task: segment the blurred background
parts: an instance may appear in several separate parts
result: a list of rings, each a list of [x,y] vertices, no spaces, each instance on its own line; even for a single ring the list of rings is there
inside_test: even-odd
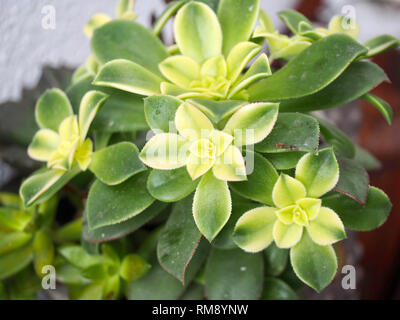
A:
[[[52,87],[66,88],[73,70],[85,61],[90,51],[90,43],[81,30],[93,14],[100,12],[113,16],[117,0],[0,0],[0,190],[16,191],[21,178],[37,165],[27,158],[25,147],[36,130],[32,118],[35,101],[45,89]],[[384,190],[392,200],[393,209],[386,223],[380,228],[372,232],[351,233],[341,249],[343,263],[355,265],[357,274],[357,289],[342,290],[340,269],[335,282],[319,295],[307,290],[303,293],[311,299],[400,299],[400,125],[400,50],[396,49],[381,55],[373,60],[387,72],[392,84],[384,83],[372,92],[390,103],[394,110],[393,124],[389,126],[376,110],[365,102],[357,101],[345,107],[324,112],[323,116],[349,134],[356,142],[376,156],[382,163],[381,169],[370,172],[370,183]],[[276,13],[282,9],[291,8],[297,9],[306,16],[316,25],[326,25],[332,16],[353,10],[361,27],[359,41],[363,42],[380,34],[388,33],[400,38],[400,0],[283,0],[277,1],[261,0],[261,7],[271,15],[277,28],[286,32]],[[137,0],[135,10],[138,15],[137,21],[149,27],[166,5],[167,0]],[[170,21],[162,38],[168,45],[172,43],[172,26]],[[54,13],[54,21],[45,20],[50,12]]]

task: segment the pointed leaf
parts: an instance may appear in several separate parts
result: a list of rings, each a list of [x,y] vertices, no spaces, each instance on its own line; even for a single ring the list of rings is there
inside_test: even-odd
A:
[[[200,177],[210,170],[213,166],[213,159],[207,158],[209,157],[201,158],[192,153],[188,158],[187,165],[186,167],[189,174],[192,179],[194,180]]]
[[[147,173],[139,173],[120,184],[115,186],[109,186],[97,180],[90,189],[87,202],[87,216],[89,229],[94,229],[119,223],[127,220],[139,214],[153,203],[155,199],[151,197],[146,188],[144,188],[147,178]]]
[[[278,180],[275,184],[273,188],[272,195],[273,201],[276,206],[280,208],[284,208],[291,205],[295,204],[297,200],[304,198],[306,195],[306,190],[304,186],[300,181],[293,178],[286,174],[281,174]]]
[[[155,130],[156,129],[161,130],[164,132],[171,132],[175,127],[174,120],[176,111],[183,102],[175,97],[163,95],[161,96],[155,96],[149,97],[144,99],[144,109],[146,117],[147,122],[151,129]]]
[[[318,122],[310,116],[297,113],[280,113],[278,118],[270,134],[261,142],[255,145],[255,150],[264,153],[270,153],[292,151],[305,151],[312,152],[318,150],[319,140],[319,129]]]
[[[222,32],[217,17],[210,7],[202,3],[196,2],[190,2],[180,9],[175,19],[174,30],[175,38],[181,52],[185,55],[195,60],[200,63],[207,59],[218,55],[221,53],[222,43]]]
[[[184,284],[185,283],[186,269],[198,248],[202,237],[196,225],[190,212],[192,208],[193,197],[188,197],[175,204],[166,224],[159,237],[157,248],[157,253],[158,259],[163,268]],[[207,254],[208,251],[203,250],[203,254]]]
[[[232,190],[244,197],[253,200],[270,205],[274,205],[272,198],[272,190],[275,184],[278,179],[278,173],[269,161],[256,152],[247,151],[246,157],[254,160],[253,166],[253,171],[247,177],[247,181],[233,182],[229,184]]]
[[[221,180],[228,181],[241,181],[246,180],[246,169],[244,160],[240,149],[234,146],[229,146],[224,152],[217,160],[212,169],[214,176]]]
[[[273,228],[273,237],[276,244],[279,248],[290,248],[296,245],[300,240],[302,236],[303,232],[303,227],[295,223],[289,224],[290,225],[285,224],[280,221],[276,221]]]
[[[257,252],[266,248],[273,241],[272,230],[277,219],[276,216],[276,209],[271,207],[260,207],[246,212],[239,219],[236,224],[233,235],[234,242],[243,250],[249,252]]]
[[[371,39],[364,43],[364,46],[368,49],[368,53],[366,55],[367,58],[370,58],[397,47],[400,45],[400,41],[396,38],[391,35],[381,35],[372,39]]]
[[[319,91],[328,85],[340,75],[349,65],[355,59],[366,52],[366,48],[353,39],[343,34],[333,34],[322,39],[316,42],[293,59],[282,68],[270,77],[257,83],[249,89],[250,101],[271,100],[282,100],[303,97]]]
[[[244,101],[234,100],[230,100],[216,101],[196,98],[188,100],[188,101],[199,109],[205,114],[212,120],[214,124],[217,124],[224,119],[230,116],[241,107],[248,103]]]
[[[227,182],[219,180],[210,172],[203,176],[196,190],[193,203],[193,213],[196,224],[202,234],[210,241],[212,241],[225,225],[228,220],[231,213],[231,198]]]
[[[261,253],[246,253],[240,249],[224,250],[213,248],[207,262],[205,273],[205,285],[207,298],[211,300],[254,300],[259,298],[263,283],[263,259]]]
[[[100,70],[93,83],[96,85],[110,87],[137,94],[144,95],[152,95],[160,93],[160,86],[163,79],[154,74],[138,64],[135,63],[128,60],[120,59],[116,59],[105,64]]]
[[[35,107],[35,117],[37,122],[41,128],[47,128],[57,132],[60,124],[65,118],[73,114],[72,108],[70,103],[67,97],[64,92],[59,89],[50,89],[45,92],[39,99]]]
[[[181,87],[186,88],[190,88],[191,81],[199,79],[200,75],[200,65],[194,60],[186,56],[179,55],[169,57],[160,63],[159,67],[164,77],[171,81],[173,83]]]
[[[143,148],[139,156],[142,162],[148,166],[157,169],[166,170],[175,169],[183,166],[187,164],[188,151],[190,144],[181,136],[171,133],[161,133],[150,139]]]
[[[251,145],[261,141],[266,138],[271,131],[278,117],[278,113],[279,105],[275,103],[252,103],[241,108],[230,118],[223,130],[235,137],[235,144],[239,146],[244,145]]]
[[[290,255],[293,268],[297,276],[305,283],[315,290],[319,292],[327,286],[333,279],[336,273],[337,267],[337,260],[335,252],[331,246],[321,246],[313,242],[306,232],[304,232],[302,239],[295,247],[291,249]]]
[[[187,171],[186,167],[176,169],[172,170],[153,170],[150,174],[148,178],[147,184],[147,188],[152,196],[157,199],[161,201],[168,202],[174,202],[180,200],[184,198],[194,191],[199,181],[197,180],[192,180]]]
[[[338,181],[339,177],[339,167],[335,156],[331,147],[330,148],[319,150],[318,154],[314,154],[310,153],[303,156],[299,161],[296,167],[296,178],[303,183],[307,191],[307,196],[315,198],[318,198],[329,191],[334,188]]]
[[[138,148],[133,143],[127,142],[120,142],[122,143],[115,144],[95,152],[92,156],[92,161],[89,168],[96,176],[102,182],[109,185],[115,185],[121,183],[132,176],[146,169],[146,168],[140,160],[138,156],[139,152]]]
[[[278,13],[278,14],[281,19],[287,26],[291,31],[292,33],[297,34],[300,30],[300,25],[307,26],[308,29],[312,29],[312,24],[305,16],[298,12],[294,10],[283,10]]]
[[[140,278],[146,274],[150,269],[151,265],[146,262],[143,258],[138,255],[134,254],[130,254],[125,256],[121,263],[120,270],[120,275],[124,280],[129,281],[134,281]]]
[[[393,111],[391,107],[387,102],[380,98],[372,94],[365,94],[362,98],[366,101],[373,105],[382,115],[390,126],[393,116]]]
[[[337,213],[344,224],[346,228],[353,229],[351,230],[368,231],[377,228],[383,224],[386,220],[392,207],[390,200],[386,194],[380,189],[370,186],[366,204],[363,206],[354,200],[340,193],[332,193],[323,198],[323,206],[329,207]]]
[[[33,159],[43,161],[48,161],[51,155],[56,151],[58,147],[61,142],[60,136],[55,131],[48,129],[40,129],[35,135],[31,143],[28,148],[27,152],[29,156]]]
[[[135,22],[124,19],[118,19],[110,22],[95,30],[93,35],[91,44],[92,50],[97,60],[102,64],[115,59],[126,59],[136,63],[153,73],[157,75],[161,75],[157,65],[169,55],[166,49],[160,40],[147,28]]]
[[[330,84],[318,92],[301,98],[282,101],[280,104],[280,110],[283,112],[297,111],[302,112],[327,109],[342,106],[360,97],[375,87],[380,83],[388,79],[384,71],[374,63],[366,61],[356,61],[349,66],[339,77]]]
[[[235,45],[232,49],[227,57],[228,79],[235,82],[244,68],[252,58],[258,54],[261,51],[262,47],[252,42],[241,42]]]
[[[61,255],[63,257],[70,263],[74,266],[80,269],[86,269],[92,266],[103,264],[107,261],[104,256],[97,255],[93,255],[86,252],[81,246],[77,245],[64,245],[66,246],[58,247],[58,251]]]
[[[346,238],[346,235],[343,224],[337,214],[332,210],[326,207],[322,207],[319,212],[318,216],[314,220],[310,221],[307,231],[312,240],[316,243],[320,245],[328,245],[337,242]]]
[[[88,132],[90,126],[99,109],[104,103],[109,96],[99,91],[88,91],[83,97],[80,105],[79,112],[79,132],[81,139],[85,138]]]

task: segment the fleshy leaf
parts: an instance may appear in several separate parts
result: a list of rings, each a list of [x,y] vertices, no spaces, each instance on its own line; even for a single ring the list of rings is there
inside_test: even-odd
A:
[[[342,33],[346,34],[355,39],[357,39],[359,32],[359,26],[357,22],[354,18],[339,16],[334,16],[331,20],[328,27],[329,31],[333,33]]]
[[[129,281],[134,281],[140,278],[146,274],[150,269],[151,265],[146,262],[143,258],[136,254],[130,254],[125,256],[121,262],[120,271],[120,275],[124,280]]]
[[[265,265],[265,274],[272,276],[279,276],[285,269],[287,265],[289,253],[289,250],[278,248],[275,243],[271,243],[264,251]]]
[[[318,216],[312,221],[310,221],[307,231],[309,235],[313,241],[320,245],[329,245],[346,238],[346,235],[343,224],[339,217],[333,210],[326,207],[322,207],[319,212]]]
[[[280,279],[272,277],[267,277],[264,281],[264,288],[263,292],[261,296],[261,300],[298,300],[299,298],[295,291],[290,287],[287,283]]]
[[[79,135],[83,140],[86,136],[90,126],[99,109],[104,103],[109,96],[99,91],[88,91],[83,97],[80,105],[79,112]]]
[[[259,7],[259,0],[221,0],[218,9],[218,18],[221,25],[223,37],[223,52],[226,57],[232,48],[238,43],[242,41],[246,41],[249,39],[257,18]]]
[[[150,139],[143,148],[139,156],[142,161],[148,166],[157,169],[166,170],[175,169],[184,166],[187,162],[189,146],[186,139],[176,134],[170,133],[161,133]]]
[[[272,197],[275,205],[280,208],[283,208],[287,206],[294,205],[296,201],[305,197],[306,195],[306,189],[304,185],[298,180],[293,178],[286,174],[281,174],[273,189],[272,193]]]
[[[311,152],[318,149],[319,141],[319,129],[318,122],[310,116],[297,113],[280,113],[278,118],[270,134],[261,142],[255,145],[255,150],[260,152],[267,153],[294,151],[306,151]]]
[[[96,152],[92,156],[92,161],[89,168],[96,176],[102,182],[109,185],[115,185],[120,183],[131,177],[131,176],[140,172],[146,169],[145,167],[138,157],[139,151],[137,147],[133,143],[127,142],[123,142],[106,147]]]
[[[280,104],[280,112],[289,112],[293,111],[304,112],[316,110],[320,110],[332,108],[344,105],[360,97],[375,87],[380,83],[388,79],[384,71],[374,63],[367,61],[356,61],[349,66],[339,77],[330,84],[321,90],[313,94],[304,97],[282,101]]]
[[[289,225],[285,224],[280,221],[276,221],[273,228],[273,237],[276,244],[279,248],[290,248],[296,245],[300,240],[302,236],[303,230],[303,226],[293,223]]]
[[[18,231],[6,233],[0,231],[0,256],[1,256],[10,252],[14,251],[23,246],[29,241],[31,240],[32,236],[32,234],[20,231]]]
[[[304,232],[302,239],[296,246],[291,249],[290,255],[293,268],[297,276],[305,283],[318,292],[325,288],[333,279],[336,273],[337,267],[337,260],[335,252],[331,246],[321,246],[313,242],[312,240],[306,232]]]
[[[207,245],[206,243],[200,244],[202,236],[193,219],[192,215],[188,214],[191,210],[193,197],[188,197],[175,204],[165,226],[160,234],[157,246],[157,256],[160,263],[164,269],[175,277],[184,284],[185,282],[186,269],[193,257],[199,246]],[[208,253],[208,250],[200,249],[206,254]]]
[[[169,57],[160,63],[159,67],[162,73],[167,79],[181,87],[187,88],[190,87],[191,81],[199,79],[200,75],[200,67],[198,63],[194,60],[186,56],[180,55]]]
[[[112,60],[119,59],[126,59],[138,64],[156,75],[160,76],[161,74],[158,68],[159,63],[169,56],[165,47],[159,39],[147,28],[135,22],[124,19],[119,19],[110,22],[95,30],[91,43],[92,51],[99,63],[103,64]]]
[[[202,64],[201,69],[201,76],[204,77],[210,76],[211,77],[217,77],[219,76],[226,77],[227,73],[227,67],[226,62],[223,56],[219,55],[208,59]]]
[[[49,129],[41,129],[34,136],[32,141],[27,150],[29,157],[36,160],[45,161],[49,160],[52,153],[56,151],[58,147],[61,142],[60,136],[54,131]]]
[[[99,13],[94,15],[93,15],[85,26],[83,30],[87,37],[91,38],[95,29],[100,27],[105,24],[112,20],[110,18],[110,17],[105,14]]]
[[[239,181],[246,180],[246,169],[244,160],[241,151],[237,147],[233,146],[229,146],[224,152],[217,160],[212,169],[213,173],[218,179],[226,181]]]
[[[159,35],[162,31],[163,28],[168,21],[185,3],[186,2],[178,0],[176,1],[172,1],[166,6],[164,10],[155,22],[153,26],[153,31],[155,35]]]
[[[275,103],[252,103],[240,108],[228,121],[224,129],[225,132],[234,136],[235,140],[234,141],[237,146],[245,145],[251,145],[261,141],[268,136],[277,120],[279,105]]]
[[[62,170],[54,169],[46,169],[40,170],[35,173],[25,180],[22,184],[20,188],[20,195],[23,201],[25,207],[27,207],[44,201],[48,199],[52,196],[58,191],[81,170],[76,166],[71,169],[71,170],[66,172]]]
[[[31,262],[33,257],[32,246],[28,245],[20,249],[4,255],[0,256],[0,280],[5,279],[15,274],[20,271],[24,268]]]
[[[299,160],[305,153],[306,152],[293,151],[292,152],[272,153],[264,154],[264,157],[272,163],[274,167],[278,170],[286,170],[295,168]]]
[[[369,58],[373,57],[382,53],[388,50],[398,47],[400,43],[400,40],[396,38],[391,35],[381,35],[372,39],[371,39],[364,43],[364,46],[367,47],[368,51],[366,57]]]
[[[188,158],[187,163],[187,170],[192,179],[194,180],[198,178],[203,175],[213,167],[214,161],[214,160],[207,157],[201,158],[192,153]]]
[[[263,281],[263,258],[261,253],[247,253],[238,248],[230,250],[224,250],[213,248],[207,262],[204,276],[205,282],[206,296],[211,300],[247,300],[258,299],[262,289]]]
[[[231,100],[216,101],[196,98],[188,101],[189,102],[198,108],[212,120],[214,124],[217,124],[224,119],[230,116],[241,107],[247,103],[245,101]]]
[[[319,91],[328,85],[340,75],[349,65],[355,59],[366,52],[366,48],[348,36],[343,34],[333,34],[322,39],[316,42],[294,58],[282,68],[270,77],[261,81],[249,88],[250,101],[271,100],[280,100],[297,98],[309,95]]]
[[[147,173],[139,173],[120,184],[115,186],[108,186],[97,179],[90,189],[87,202],[87,216],[89,228],[94,229],[119,223],[127,220],[139,214],[153,203],[155,199],[150,195],[145,187],[144,188],[147,178]]]
[[[227,58],[228,78],[230,81],[235,82],[244,68],[248,63],[255,55],[261,51],[262,47],[252,42],[240,42],[233,47],[229,54]]]
[[[274,205],[272,198],[272,191],[275,184],[278,179],[278,173],[270,162],[261,155],[255,152],[247,151],[246,153],[246,157],[254,160],[253,166],[253,170],[247,177],[247,181],[235,182],[229,184],[232,190],[244,197],[253,200],[270,205]],[[250,164],[247,165],[250,167]]]
[[[383,224],[386,220],[392,207],[390,200],[386,194],[380,189],[370,186],[366,203],[364,207],[356,201],[340,193],[332,193],[323,198],[323,205],[330,208],[336,212],[339,216],[346,228],[361,231],[368,231],[377,228]]]
[[[248,252],[257,252],[262,250],[268,246],[273,240],[272,231],[277,218],[275,213],[277,209],[270,207],[261,207],[248,211],[241,216],[237,222],[234,230],[233,237],[234,241],[239,247]]]
[[[210,172],[203,176],[196,190],[193,203],[193,213],[196,224],[202,234],[211,242],[221,230],[229,219],[231,212],[231,198],[227,182],[219,180]]]
[[[300,24],[303,24],[304,29],[304,25],[308,26],[308,30],[312,28],[312,24],[305,16],[298,12],[294,10],[283,10],[278,13],[279,16],[282,20],[292,32],[292,33],[297,34],[300,30]]]
[[[328,148],[319,151],[318,154],[309,153],[303,156],[299,161],[296,167],[296,178],[303,183],[307,191],[307,196],[315,198],[318,198],[329,191],[334,188],[338,181],[339,177],[339,167],[332,148]]]
[[[391,107],[387,102],[380,98],[372,94],[365,94],[362,98],[366,101],[368,102],[375,107],[380,112],[390,126],[393,116],[393,111]]]
[[[181,52],[185,55],[195,60],[200,63],[207,59],[218,55],[221,53],[222,43],[222,32],[217,17],[210,7],[202,3],[196,2],[190,2],[180,9],[175,19],[174,28],[175,39]]]
[[[207,132],[213,130],[213,126],[210,120],[199,110],[195,107],[189,103],[185,102],[180,106],[176,112],[175,117],[175,123],[176,127],[181,135],[186,138],[192,141],[197,139],[204,138],[208,138]]]
[[[144,109],[146,117],[146,120],[151,129],[156,130],[161,130],[164,132],[170,132],[174,130],[175,126],[174,122],[175,116],[176,111],[183,102],[175,97],[163,95],[161,96],[154,96],[148,97],[144,99]]]
[[[302,209],[306,211],[308,220],[311,221],[315,219],[318,215],[320,211],[321,207],[321,201],[320,199],[310,198],[304,198],[297,201],[296,204],[300,206]]]
[[[37,122],[41,128],[45,128],[50,129],[57,132],[59,126],[64,119],[69,116],[73,114],[72,108],[70,103],[67,97],[64,92],[59,89],[52,89],[46,91],[39,99],[35,107],[35,117]]]
[[[96,85],[110,87],[142,95],[152,95],[161,93],[160,86],[163,79],[146,69],[140,65],[128,60],[120,59],[116,59],[105,64],[100,70],[93,83]]]

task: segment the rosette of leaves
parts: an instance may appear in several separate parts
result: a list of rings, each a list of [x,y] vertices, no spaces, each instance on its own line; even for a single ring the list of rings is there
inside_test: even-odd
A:
[[[57,265],[58,272],[57,276],[59,280],[68,286],[70,298],[78,300],[105,300],[118,299],[122,294],[123,283],[137,280],[146,274],[149,270],[151,266],[140,256],[136,254],[123,254],[110,244],[102,244],[101,249],[101,253],[94,254],[90,254],[78,245],[71,245],[63,246],[58,249],[60,256]]]

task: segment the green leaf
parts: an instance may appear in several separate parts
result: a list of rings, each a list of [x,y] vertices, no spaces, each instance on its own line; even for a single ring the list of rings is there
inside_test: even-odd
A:
[[[298,12],[294,10],[283,10],[278,13],[278,14],[282,21],[285,23],[292,33],[297,34],[299,33],[300,29],[300,24],[302,27],[304,32],[304,28],[308,29],[312,29],[312,24],[305,16]]]
[[[320,125],[321,133],[327,143],[333,146],[334,150],[343,156],[349,158],[353,158],[355,154],[355,147],[353,143],[349,137],[342,131],[334,125],[320,118],[316,118]]]
[[[297,98],[312,94],[320,90],[328,85],[340,75],[349,65],[355,59],[366,52],[365,48],[353,39],[346,35],[342,34],[333,34],[318,41],[306,49],[270,77],[249,88],[250,101],[271,100],[280,100]]]
[[[237,247],[233,240],[233,234],[235,226],[239,218],[246,212],[259,206],[259,204],[246,199],[239,196],[232,192],[232,212],[230,217],[228,221],[224,227],[212,243],[213,247],[221,249],[233,249]]]
[[[296,246],[291,249],[290,256],[293,268],[297,276],[305,283],[315,290],[319,292],[327,286],[333,279],[336,273],[337,267],[337,260],[335,252],[331,246],[321,246],[313,242],[305,231],[301,240]]]
[[[364,45],[368,50],[368,51],[365,57],[370,58],[392,49],[398,47],[400,43],[399,39],[396,38],[391,35],[390,35],[384,34],[386,35],[381,35],[371,39],[364,43]]]
[[[61,142],[61,139],[58,133],[50,129],[39,129],[34,136],[28,148],[27,152],[30,158],[41,161],[48,161],[53,153],[57,150]]]
[[[207,59],[218,55],[221,53],[222,43],[222,32],[217,17],[210,7],[202,3],[196,2],[189,2],[179,10],[175,19],[174,28],[175,40],[182,54],[191,58],[200,63]]]
[[[19,248],[23,246],[32,238],[32,234],[19,231],[9,233],[5,233],[1,231],[0,232],[0,256],[6,254]]]
[[[146,116],[146,120],[151,129],[155,130],[156,129],[161,130],[164,132],[172,132],[175,127],[174,120],[176,111],[183,102],[180,100],[174,97],[166,95],[159,96],[155,96],[144,98],[144,111]]]
[[[204,247],[205,243],[201,245],[200,242],[202,237],[190,213],[192,208],[193,197],[188,197],[175,204],[166,224],[160,234],[157,246],[157,254],[158,260],[163,268],[184,284],[186,281],[186,270],[196,251],[199,250],[198,254],[207,255],[208,251],[198,247]]]
[[[88,90],[101,90],[107,93],[109,97],[97,114],[92,125],[92,129],[100,130],[110,132],[120,132],[141,130],[148,129],[143,108],[143,97],[138,95],[111,88],[99,87],[92,85],[93,77],[91,76],[86,76],[71,86],[67,91],[67,93],[76,112],[78,112],[81,99]]]
[[[178,0],[176,1],[172,1],[166,6],[164,10],[154,23],[153,28],[153,32],[155,35],[159,35],[167,22],[185,3],[185,1]]]
[[[172,170],[158,170],[154,169],[150,174],[147,181],[147,187],[151,195],[155,198],[161,201],[168,202],[174,202],[180,200],[184,198],[193,192],[196,188],[199,180],[192,180],[187,171],[186,167],[176,169]]]
[[[286,283],[282,280],[277,278],[267,277],[264,281],[264,285],[263,292],[261,296],[261,300],[298,300],[299,298],[295,291]]]
[[[264,251],[265,274],[272,276],[277,276],[281,274],[286,268],[289,254],[289,250],[285,249],[278,248],[275,243],[271,243]]]
[[[218,180],[211,172],[207,172],[201,179],[196,189],[193,204],[193,213],[196,224],[202,234],[211,242],[221,230],[229,219],[231,212],[231,198],[228,186],[226,181]]]
[[[360,164],[367,170],[373,170],[381,168],[381,164],[379,160],[377,159],[370,153],[366,150],[356,145],[356,150],[354,158],[354,160]]]
[[[339,178],[339,169],[337,161],[332,148],[327,148],[319,151],[318,154],[314,154],[310,153],[303,156],[297,165],[296,170],[296,178],[303,183],[307,191],[307,196],[315,198],[318,198],[335,187]]]
[[[124,18],[124,15],[128,13],[132,13],[134,9],[135,0],[119,0],[118,3],[116,10],[116,16],[118,19],[123,18]]]
[[[102,13],[98,13],[94,15],[93,15],[88,22],[84,27],[83,30],[86,36],[90,38],[92,37],[94,30],[100,27],[110,21],[112,19],[107,15]]]
[[[246,101],[233,100],[229,100],[217,101],[195,98],[197,99],[191,99],[187,101],[192,104],[202,111],[207,117],[211,119],[214,124],[218,124],[219,123],[230,116],[236,111],[246,104]]]
[[[204,286],[198,283],[194,282],[193,282],[184,293],[180,298],[180,300],[204,300]]]
[[[120,270],[120,275],[124,280],[129,281],[134,281],[140,278],[146,274],[150,269],[151,265],[146,262],[143,258],[138,255],[134,254],[129,254],[124,257],[121,263]]]
[[[297,164],[300,159],[305,153],[306,152],[293,151],[292,152],[274,153],[272,153],[264,154],[264,157],[273,164],[274,167],[278,170],[286,170],[295,168]]]
[[[183,88],[190,88],[191,82],[200,78],[200,65],[194,60],[186,56],[182,55],[176,55],[167,58],[162,62],[160,63],[159,67],[164,77],[168,79],[171,82]]]
[[[89,229],[96,229],[102,227],[111,225],[125,221],[139,214],[153,203],[155,199],[151,197],[147,190],[144,186],[147,178],[147,173],[143,172],[135,175],[119,185],[113,186],[109,186],[97,180],[92,186],[89,192],[87,203],[87,216]]]
[[[25,207],[40,203],[50,198],[57,192],[66,184],[77,174],[81,171],[78,166],[74,166],[70,171],[66,171],[55,169],[41,169],[34,173],[28,178],[23,182],[20,188],[20,195],[23,201]]]
[[[246,158],[253,159],[253,172],[247,175],[247,180],[238,182],[230,182],[229,185],[232,190],[244,197],[253,200],[270,205],[273,205],[272,194],[272,190],[278,178],[278,173],[270,162],[261,155],[256,152],[246,151]]]
[[[235,227],[233,235],[234,242],[242,249],[247,252],[257,252],[266,248],[273,240],[272,232],[274,224],[277,220],[276,213],[276,209],[272,207],[258,207],[243,214],[238,220]]]
[[[126,59],[136,63],[153,73],[157,75],[161,75],[157,65],[169,55],[166,49],[160,40],[147,28],[135,22],[123,19],[112,21],[97,29],[94,32],[91,43],[92,50],[97,60],[102,64],[115,59]]]
[[[380,98],[372,94],[365,94],[362,98],[366,101],[368,102],[376,108],[382,115],[390,126],[391,122],[392,124],[393,112],[393,111],[391,107],[387,102]]]
[[[329,207],[335,211],[343,222],[345,227],[353,230],[364,231],[368,231],[379,227],[385,222],[391,210],[392,205],[387,195],[380,189],[370,186],[366,203],[364,206],[352,199],[340,193],[332,193],[324,197],[322,202],[323,206]]]
[[[299,200],[306,196],[306,189],[304,185],[298,180],[286,174],[281,173],[278,179],[273,188],[272,195],[273,201],[275,205],[279,208],[284,208],[288,206],[293,205]]]
[[[89,130],[90,124],[91,124],[99,109],[104,103],[108,97],[107,95],[99,91],[88,91],[83,97],[80,105],[79,112],[79,134],[82,139],[86,136]]]
[[[54,232],[53,236],[54,240],[55,241],[63,243],[68,242],[79,241],[81,237],[82,231],[82,221],[81,217],[71,221],[64,225],[60,228]]]
[[[20,249],[4,255],[0,256],[0,280],[5,279],[17,273],[23,269],[31,262],[33,257],[32,246],[28,245]]]
[[[110,87],[133,93],[143,95],[152,95],[160,93],[160,85],[163,79],[136,63],[122,59],[115,59],[103,65],[93,82],[96,85]]]
[[[262,47],[252,42],[246,41],[245,42],[241,42],[235,45],[232,49],[227,57],[226,61],[227,65],[228,76],[228,80],[235,82],[238,78],[242,71],[252,58],[256,56],[262,49]]]
[[[255,150],[264,153],[270,153],[292,151],[305,151],[312,152],[318,150],[319,140],[319,129],[318,122],[310,116],[297,113],[280,113],[274,127],[266,139],[255,145]]]
[[[259,298],[263,283],[263,258],[261,253],[253,254],[244,252],[240,249],[224,250],[213,248],[207,262],[205,273],[205,285],[207,298],[211,300],[254,300]]]
[[[98,228],[94,230],[89,230],[85,211],[85,218],[83,222],[82,235],[83,239],[91,243],[96,243],[110,241],[121,238],[137,230],[144,225],[150,221],[163,211],[167,206],[167,204],[162,202],[156,201],[146,209],[142,212],[136,216],[120,223],[102,227]]]
[[[339,164],[339,169],[340,173],[339,180],[334,190],[343,194],[364,205],[367,199],[368,192],[369,186],[369,179],[368,174],[364,168],[358,163],[356,161],[344,158],[339,158],[338,162]]]
[[[237,146],[245,145],[251,145],[261,141],[266,138],[273,128],[278,116],[279,103],[260,103],[254,103],[243,106],[236,112],[233,115],[228,121],[224,129],[225,132],[234,136],[234,141]]]
[[[278,247],[283,249],[290,248],[296,245],[301,239],[303,232],[304,227],[295,223],[289,224],[285,224],[278,220],[274,225],[273,232],[273,237],[275,242]]]
[[[344,105],[360,97],[375,87],[380,83],[388,79],[384,71],[372,62],[364,61],[358,61],[353,63],[334,81],[320,91],[301,98],[286,100],[280,103],[280,112],[289,112],[293,111],[306,112],[316,110],[320,110],[332,108]]]
[[[232,48],[238,43],[249,39],[256,21],[258,14],[260,0],[221,0],[218,9],[218,18],[221,26],[223,37],[223,46],[222,50],[225,56],[227,56]]]
[[[37,122],[41,128],[47,128],[52,130],[58,132],[58,128],[60,124],[64,119],[73,114],[72,108],[70,103],[67,97],[64,92],[59,89],[50,89],[45,92],[38,100],[35,107],[35,117]]]
[[[42,276],[46,274],[42,272],[44,267],[48,265],[52,265],[53,263],[55,253],[53,252],[55,251],[52,238],[50,232],[43,229],[36,232],[33,242],[33,247],[34,259],[33,259],[35,271],[36,271],[37,275]]]
[[[92,156],[92,161],[89,168],[101,182],[110,185],[120,184],[132,176],[142,171],[146,170],[146,168],[139,158],[139,151],[135,144],[128,142],[122,142],[107,147],[96,152]]]
[[[58,247],[58,251],[61,255],[63,257],[70,263],[75,267],[81,269],[86,269],[93,266],[106,263],[105,257],[100,255],[92,255],[86,252],[81,246],[77,245],[64,245],[66,246]]]

